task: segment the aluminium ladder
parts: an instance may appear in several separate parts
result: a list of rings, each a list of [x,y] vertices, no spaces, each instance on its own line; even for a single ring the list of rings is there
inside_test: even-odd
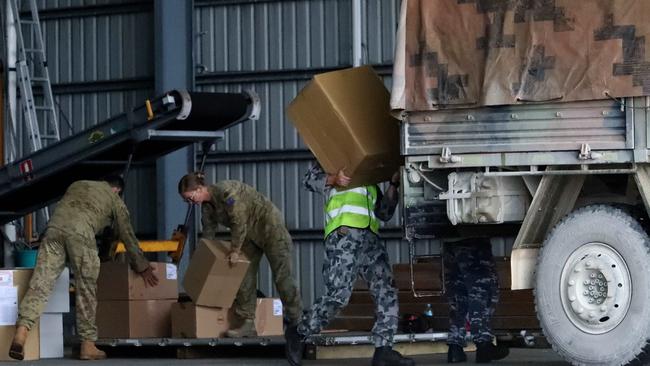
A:
[[[30,16],[22,18],[21,13],[21,0],[10,0],[11,10],[14,18],[17,42],[17,55],[16,68],[22,113],[29,139],[31,152],[37,151],[51,142],[56,142],[60,140],[59,128],[46,57],[42,31],[38,14],[38,9],[35,0],[27,0],[29,10],[22,13]],[[42,98],[35,99],[34,89],[41,91]],[[31,47],[26,47],[26,35],[31,42]]]

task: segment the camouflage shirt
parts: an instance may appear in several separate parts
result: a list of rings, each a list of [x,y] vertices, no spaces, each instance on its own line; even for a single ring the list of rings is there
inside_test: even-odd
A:
[[[125,245],[131,267],[137,272],[143,272],[149,265],[140,248],[131,225],[128,209],[122,199],[111,188],[107,182],[81,180],[71,184],[59,202],[47,226],[72,234],[76,234],[90,240],[95,240],[95,236],[103,232],[106,227],[112,226],[117,236]]]
[[[329,192],[333,187],[327,185],[326,182],[327,174],[318,163],[312,166],[307,172],[303,180],[303,186],[309,191],[321,194],[328,198]],[[398,200],[396,199],[390,199],[389,195],[384,195],[377,185],[377,191],[378,195],[374,211],[376,217],[383,221],[388,221],[394,214]]]
[[[250,240],[258,244],[265,242],[265,229],[266,217],[273,215],[281,216],[280,212],[271,201],[252,187],[239,181],[225,180],[208,187],[212,200],[202,203],[202,237],[210,239],[215,238],[219,223],[230,228],[232,245],[233,249],[239,250],[246,240]]]

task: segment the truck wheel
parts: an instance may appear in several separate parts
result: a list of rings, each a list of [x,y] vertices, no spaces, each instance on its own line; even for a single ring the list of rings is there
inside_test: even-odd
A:
[[[620,209],[605,205],[593,205],[574,211],[557,224],[546,239],[538,260],[536,280],[535,299],[537,314],[547,340],[559,354],[574,365],[613,365],[646,364],[650,350],[650,239],[636,220]]]

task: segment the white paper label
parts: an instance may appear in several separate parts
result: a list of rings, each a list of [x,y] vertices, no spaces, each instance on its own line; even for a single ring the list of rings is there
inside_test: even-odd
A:
[[[13,271],[0,271],[0,286],[13,286]]]
[[[277,299],[274,299],[273,302],[273,316],[281,316],[283,315],[282,308],[282,304],[281,300]]]
[[[177,278],[177,268],[174,264],[168,263],[166,265],[166,279],[171,280],[176,280]]]
[[[15,325],[16,323],[18,312],[17,287],[1,286],[0,289],[0,326],[11,325]]]

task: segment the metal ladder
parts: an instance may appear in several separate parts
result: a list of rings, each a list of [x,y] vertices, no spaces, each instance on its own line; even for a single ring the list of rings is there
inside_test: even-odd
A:
[[[59,128],[47,63],[43,38],[36,0],[27,0],[30,18],[21,18],[21,0],[9,0],[15,23],[17,43],[17,56],[16,69],[20,95],[22,114],[25,121],[32,152],[37,151],[50,142],[56,142],[60,140]],[[34,93],[34,89],[38,90],[40,87],[42,98],[37,102]],[[31,42],[32,47],[26,47],[26,40],[22,30],[25,30]]]

